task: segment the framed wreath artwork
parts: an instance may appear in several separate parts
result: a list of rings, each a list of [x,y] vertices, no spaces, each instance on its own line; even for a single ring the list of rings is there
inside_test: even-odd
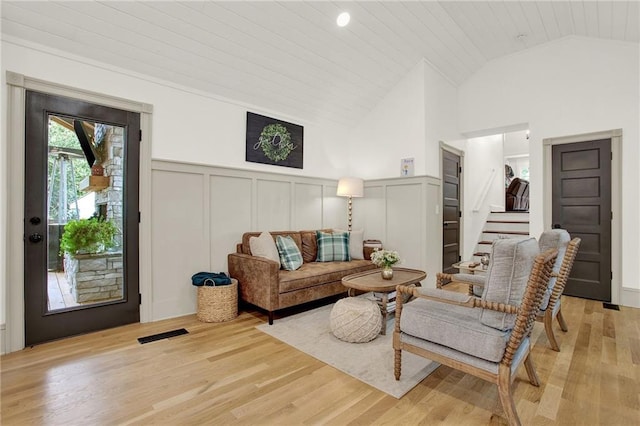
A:
[[[247,111],[246,150],[246,161],[302,169],[303,165],[303,126],[298,125],[253,113]]]

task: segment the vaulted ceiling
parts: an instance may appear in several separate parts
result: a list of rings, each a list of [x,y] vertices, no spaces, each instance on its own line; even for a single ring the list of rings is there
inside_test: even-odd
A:
[[[231,1],[53,1],[6,1],[2,2],[2,34],[8,41],[15,37],[206,92],[309,121],[329,120],[346,124],[357,121],[380,101],[403,76],[423,58],[457,86],[491,60],[571,35],[640,43],[640,10],[638,1],[369,1],[364,2],[304,1]],[[338,28],[335,21],[341,11],[351,12],[351,23],[346,27]]]

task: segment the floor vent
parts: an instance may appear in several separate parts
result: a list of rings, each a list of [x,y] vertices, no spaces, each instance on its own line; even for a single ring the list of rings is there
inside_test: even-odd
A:
[[[142,344],[164,339],[181,335],[188,334],[187,330],[183,328],[174,330],[153,335],[138,338],[139,343]]]
[[[609,303],[603,302],[603,308],[608,309],[619,311],[620,309],[618,305]]]

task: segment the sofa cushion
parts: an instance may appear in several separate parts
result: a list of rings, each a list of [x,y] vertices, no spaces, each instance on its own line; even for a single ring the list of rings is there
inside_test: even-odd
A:
[[[304,230],[300,232],[302,245],[301,250],[304,262],[306,263],[311,262],[315,262],[317,257],[317,243],[316,230]],[[327,232],[331,232],[331,229],[323,229],[320,231]]]
[[[511,239],[498,239],[493,242],[490,263],[486,274],[487,278],[482,298],[488,301],[514,305],[519,305],[523,298],[535,257],[539,252],[538,244],[533,237],[525,240]],[[483,324],[503,331],[512,329],[515,321],[515,314],[507,314],[487,309],[483,309],[479,319]]]
[[[294,271],[279,270],[279,293],[284,293],[322,285],[333,282],[340,282],[343,277],[350,274],[367,271],[376,267],[370,261],[362,260],[354,260],[342,262],[317,262],[305,263],[298,269]]]
[[[250,237],[249,243],[252,255],[266,258],[277,262],[280,268],[280,259],[278,251],[274,240],[270,233],[265,231],[257,237]]]
[[[349,236],[348,232],[330,232],[316,231],[317,246],[318,248],[316,261],[319,262],[347,261],[351,260],[349,254]]]
[[[276,238],[276,245],[278,249],[281,264],[284,269],[291,271],[298,269],[303,263],[302,255],[299,248],[296,244],[291,236],[284,236],[278,235]]]
[[[364,259],[364,252],[363,247],[364,245],[363,230],[347,231],[336,229],[335,232],[349,232],[349,252],[351,259]]]
[[[270,231],[270,233],[275,242],[277,236],[290,236],[296,244],[301,251],[302,245],[301,236],[299,232],[293,231]],[[250,247],[250,237],[258,237],[262,232],[247,232],[242,235],[241,253],[246,254],[252,255]]]
[[[463,352],[493,362],[499,362],[503,357],[510,335],[509,331],[504,331],[484,325],[478,320],[481,310],[477,308],[472,308],[423,299],[416,299],[403,305],[400,322],[400,326],[403,333]]]

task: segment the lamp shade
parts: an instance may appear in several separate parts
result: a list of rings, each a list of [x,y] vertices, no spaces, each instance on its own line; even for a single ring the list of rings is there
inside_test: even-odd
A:
[[[363,179],[350,177],[348,177],[339,179],[337,190],[337,196],[342,196],[349,197],[347,196],[356,197],[363,197]]]

